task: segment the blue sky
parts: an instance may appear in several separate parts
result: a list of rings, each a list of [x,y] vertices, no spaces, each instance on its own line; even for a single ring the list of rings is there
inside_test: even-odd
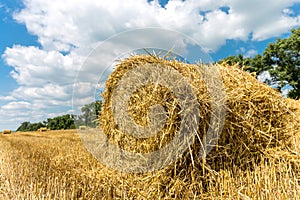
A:
[[[206,49],[213,60],[217,61],[227,56],[241,54],[252,56],[262,53],[269,42],[273,42],[278,38],[288,37],[290,29],[300,27],[300,0],[280,1],[269,0],[263,1],[255,0],[251,2],[247,0],[242,1],[188,0],[184,1],[176,0],[156,0],[152,1],[140,0],[130,0],[126,1],[116,0],[110,2],[102,0],[67,0],[63,1],[55,0],[51,1],[29,0],[25,3],[21,0],[0,0],[0,129],[15,129],[24,121],[35,122],[45,120],[46,118],[74,111],[72,107],[72,87],[77,73],[86,57],[96,44],[118,33],[138,28],[157,27],[169,29],[184,33],[198,42]],[[89,84],[82,81],[82,88]],[[87,101],[92,99],[88,97],[81,97]]]
[[[23,44],[25,45],[36,44],[36,38],[28,34],[25,25],[18,24],[12,17],[13,10],[19,9],[19,5],[18,1],[9,1],[0,3],[0,5],[5,6],[5,5],[8,7],[2,7],[0,10],[0,20],[1,18],[0,27],[1,32],[0,47],[0,54],[2,55],[7,47],[11,47],[15,44]],[[0,62],[1,67],[0,68],[1,79],[0,86],[1,95],[9,95],[9,92],[17,86],[13,78],[8,74],[12,69],[5,65],[5,64],[2,58]]]

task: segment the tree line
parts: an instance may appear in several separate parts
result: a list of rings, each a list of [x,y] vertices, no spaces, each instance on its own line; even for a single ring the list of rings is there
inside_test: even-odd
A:
[[[77,124],[77,126],[82,126],[82,125],[90,127],[96,127],[98,124],[98,117],[100,114],[102,103],[102,102],[98,100],[95,102],[93,102],[89,104],[84,105],[81,109],[82,114],[80,115],[67,114],[48,119],[44,121],[35,123],[28,122],[24,122],[18,127],[16,131],[36,131],[41,128],[45,127],[51,130],[71,129],[75,129]]]

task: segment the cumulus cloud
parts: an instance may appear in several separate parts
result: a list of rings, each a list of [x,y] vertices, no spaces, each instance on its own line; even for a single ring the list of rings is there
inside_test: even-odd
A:
[[[158,0],[149,1],[145,0],[114,0],[110,1],[98,0],[54,0],[50,1],[40,0],[24,0],[24,8],[14,14],[14,18],[17,22],[25,24],[28,31],[32,34],[37,36],[40,47],[15,45],[7,48],[2,57],[7,64],[13,68],[11,75],[20,86],[10,93],[10,97],[0,97],[1,100],[12,101],[0,108],[1,115],[7,113],[16,116],[20,114],[19,108],[23,107],[27,109],[23,113],[27,116],[27,120],[31,119],[34,114],[35,119],[47,116],[40,111],[46,111],[53,114],[50,108],[61,107],[56,113],[60,113],[62,109],[69,110],[71,105],[73,84],[75,79],[84,92],[91,89],[90,80],[96,81],[100,78],[95,69],[100,67],[107,68],[113,59],[121,57],[123,53],[133,48],[142,47],[149,44],[153,47],[168,46],[168,41],[176,40],[172,35],[154,34],[146,36],[147,32],[142,33],[145,37],[138,35],[131,38],[117,41],[109,47],[107,42],[107,51],[102,51],[102,60],[96,60],[102,65],[84,65],[85,69],[81,67],[85,62],[86,57],[92,49],[113,35],[138,28],[157,27],[177,31],[185,34],[201,44],[208,52],[215,51],[229,39],[245,41],[249,39],[259,41],[286,33],[292,28],[300,25],[300,16],[295,16],[292,6],[300,0],[289,0],[283,1],[275,0],[222,0],[218,1],[214,0],[169,0],[164,8],[159,5]],[[177,40],[177,48],[183,51],[179,53],[185,54],[186,40]],[[77,105],[93,100],[90,96],[78,93],[80,101]],[[251,50],[246,53],[250,56],[256,54],[255,50]],[[78,69],[82,75],[77,79]],[[12,110],[14,105],[17,110]],[[148,38],[147,42],[142,38]]]
[[[259,81],[264,82],[268,80],[271,80],[271,76],[269,72],[268,71],[264,71],[258,75],[257,78]]]
[[[289,16],[294,14],[294,11],[288,8],[284,9],[282,11],[283,14],[288,15],[289,15]]]
[[[24,101],[12,101],[0,107],[0,120],[3,125],[1,126],[5,125],[5,128],[8,129],[13,129],[17,128],[15,126],[23,122],[28,120],[28,116],[35,112],[31,109],[31,103]],[[33,115],[33,121],[35,117]]]
[[[17,100],[12,96],[0,96],[0,100],[5,101],[12,101]]]
[[[267,23],[269,24],[265,24],[265,27],[261,27],[257,28],[256,32],[254,32],[253,36],[253,40],[261,41],[271,37],[278,36],[279,36],[286,31],[284,30],[288,30],[292,27],[295,27],[300,25],[300,16],[296,17],[282,16],[276,21],[274,21]]]
[[[252,57],[258,54],[257,50],[253,49],[251,49],[247,51],[244,56],[247,58],[248,57]]]
[[[279,1],[269,0],[264,1],[256,0],[251,1],[243,0],[222,0],[218,1],[210,0],[189,0],[185,1],[177,0],[170,0],[164,8],[159,5],[157,0],[149,2],[145,0],[131,0],[125,1],[115,0],[111,1],[79,0],[66,0],[62,2],[58,0],[49,1],[37,0],[27,0],[25,3],[26,7],[14,16],[17,21],[21,23],[25,23],[28,30],[33,34],[38,36],[40,42],[44,49],[51,50],[69,51],[76,47],[80,47],[93,44],[93,43],[104,40],[113,35],[129,29],[148,27],[160,27],[172,29],[188,34],[194,38],[208,49],[215,50],[221,45],[225,43],[226,39],[247,39],[249,35],[252,31],[254,40],[260,40],[286,32],[291,28],[300,25],[299,18],[289,16],[292,11],[289,7],[300,0]],[[229,8],[228,13],[222,10],[223,7]]]
[[[18,110],[19,109],[29,109],[30,107],[30,103],[23,101],[19,101],[21,102],[11,102],[6,105],[2,106],[2,109],[6,110],[10,110],[14,109]]]
[[[23,122],[27,121],[34,122],[38,122],[44,120],[48,118],[51,118],[60,114],[62,115],[68,113],[67,109],[63,109],[66,111],[59,111],[53,112],[56,110],[52,110],[47,106],[43,106],[44,101],[38,102],[38,100],[33,102],[23,101],[13,101],[6,104],[0,107],[0,122],[1,128],[10,129],[14,130]],[[63,105],[61,101],[59,105]]]
[[[54,50],[48,51],[42,50],[37,47],[31,46],[27,47],[16,45],[11,48],[7,48],[3,57],[7,64],[14,67],[14,69],[11,73],[12,77],[21,85],[31,86],[34,85],[43,85],[48,83],[65,84],[70,83],[70,78],[74,77],[77,69],[80,67],[82,58],[75,52],[73,52],[67,55],[63,55],[58,51]]]

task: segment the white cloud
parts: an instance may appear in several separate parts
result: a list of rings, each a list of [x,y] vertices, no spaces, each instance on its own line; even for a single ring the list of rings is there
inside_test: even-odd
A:
[[[63,86],[52,84],[46,84],[46,85],[38,87],[29,87],[21,86],[12,92],[12,95],[16,98],[21,98],[31,100],[29,99],[34,98],[36,101],[37,99],[50,100],[50,99],[59,100],[69,98],[70,98],[70,90],[72,90],[72,85],[61,85]]]
[[[25,101],[12,101],[7,104],[0,107],[0,129],[7,129],[16,130],[17,127],[21,125],[22,122],[28,121],[33,122],[31,123],[37,122],[63,114],[65,114],[68,112],[56,111],[58,112],[53,112],[49,111],[45,112],[45,109],[49,107],[45,106],[44,108],[40,107],[37,107],[37,105],[42,105],[40,101],[40,103],[36,102],[33,103]],[[60,102],[61,106],[62,102]]]
[[[268,80],[271,80],[271,76],[269,72],[268,71],[264,71],[258,75],[257,78],[259,81],[264,82]]]
[[[292,5],[300,1],[296,0],[279,1],[269,0],[264,1],[258,0],[200,0],[169,0],[168,4],[163,9],[156,0],[149,3],[145,0],[114,0],[110,1],[98,0],[54,0],[50,1],[40,0],[24,0],[25,6],[21,11],[14,14],[14,18],[20,23],[24,23],[30,33],[37,36],[41,47],[15,45],[6,49],[2,57],[8,65],[13,67],[11,75],[20,86],[12,92],[9,97],[0,97],[1,100],[12,101],[0,109],[0,117],[6,113],[16,118],[22,114],[19,109],[22,105],[28,110],[24,112],[28,118],[47,117],[47,113],[58,113],[60,112],[51,112],[51,108],[58,107],[68,110],[72,99],[72,87],[79,68],[81,75],[77,82],[83,87],[85,92],[92,93],[93,88],[88,82],[99,80],[99,67],[105,69],[110,65],[112,60],[124,55],[119,55],[134,48],[151,44],[155,47],[167,46],[172,41],[177,40],[177,50],[180,46],[184,55],[186,42],[171,35],[143,33],[143,38],[139,35],[117,41],[110,46],[106,43],[106,51],[102,52],[101,60],[96,61],[102,65],[96,64],[86,65],[84,69],[80,68],[91,49],[115,34],[138,28],[153,27],[160,27],[181,32],[191,37],[202,45],[206,50],[215,51],[229,39],[238,40],[247,40],[252,32],[252,40],[262,40],[286,33],[292,28],[300,25],[300,16],[294,16]],[[80,97],[78,105],[93,99],[85,94],[78,94]],[[246,55],[250,56],[255,54],[256,50],[249,50]],[[228,12],[223,11],[222,7],[228,8]],[[31,106],[24,104],[20,102],[28,102]],[[17,110],[12,110],[12,106],[16,106]],[[152,39],[145,42],[144,38]]]
[[[290,85],[285,85],[287,86],[284,86],[281,90],[283,96],[286,97],[287,97],[289,92],[293,89]]]
[[[48,83],[65,84],[69,84],[70,78],[74,77],[81,64],[84,57],[81,58],[76,52],[73,52],[68,55],[64,56],[59,52],[54,50],[50,51],[41,50],[37,47],[29,46],[31,47],[27,47],[16,45],[11,48],[7,48],[5,52],[2,57],[6,62],[10,66],[14,67],[14,71],[11,72],[12,77],[21,85],[31,86],[34,85],[43,85]]]
[[[0,96],[0,100],[5,101],[12,101],[17,100],[12,96]]]
[[[282,13],[286,15],[293,15],[294,13],[294,11],[288,8],[286,8],[282,10]]]
[[[259,41],[267,39],[271,37],[278,36],[279,36],[286,31],[284,30],[288,30],[292,27],[295,27],[300,25],[300,16],[294,18],[292,17],[286,16],[282,16],[276,21],[274,21],[267,24],[266,23],[264,27],[260,27],[256,29],[258,30],[253,34],[253,39]]]
[[[252,57],[258,54],[257,50],[253,49],[251,49],[247,51],[244,56],[247,58],[248,57]]]
[[[34,117],[30,119],[33,120],[35,115],[30,115],[34,112],[31,109],[31,105],[29,102],[23,101],[12,101],[0,107],[0,125],[1,129],[12,129],[12,130],[16,129],[16,125],[17,126],[24,121],[29,121],[29,117]]]
[[[147,27],[160,27],[173,29],[187,34],[191,36],[209,49],[216,50],[220,45],[224,44],[226,39],[247,39],[249,34],[253,32],[253,40],[260,40],[287,32],[290,28],[300,25],[298,18],[290,17],[286,14],[292,11],[289,7],[300,0],[279,1],[267,0],[266,1],[256,0],[251,1],[245,0],[224,0],[220,1],[210,0],[189,0],[185,1],[175,0],[170,0],[164,8],[160,7],[157,1],[153,1],[149,3],[145,0],[129,0],[125,1],[117,0],[110,1],[84,0],[67,0],[63,1],[57,0],[50,1],[36,0],[27,0],[25,9],[15,15],[15,19],[22,23],[25,23],[29,31],[37,36],[44,49],[69,51],[74,47],[80,47],[93,44],[93,43],[104,40],[109,37],[124,30]],[[225,13],[220,8],[223,7],[229,7],[229,13]],[[207,14],[200,15],[201,11]],[[271,26],[273,31],[268,31]]]
[[[16,101],[12,102],[11,102],[6,105],[2,106],[1,108],[4,110],[14,110],[25,109],[29,109],[31,105],[29,102],[22,101],[18,102],[14,102]]]

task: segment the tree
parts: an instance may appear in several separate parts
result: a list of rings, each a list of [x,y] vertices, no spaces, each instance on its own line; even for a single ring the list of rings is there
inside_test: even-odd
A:
[[[300,95],[300,28],[296,29],[292,29],[291,34],[288,38],[284,39],[277,39],[277,41],[269,44],[262,55],[259,54],[252,58],[246,58],[240,54],[236,56],[230,56],[221,60],[220,62],[226,62],[230,65],[239,64],[244,66],[244,70],[251,72],[256,72],[256,75],[258,75],[262,72],[267,71],[271,74],[271,81],[266,79],[266,83],[273,86],[276,85],[279,92],[285,86],[289,86],[293,89],[288,93],[288,97],[292,98],[299,99]]]
[[[27,131],[28,127],[30,126],[30,122],[24,122],[18,127],[17,131]]]
[[[85,125],[91,127],[96,127],[97,125],[98,118],[100,114],[102,105],[102,102],[98,100],[98,101],[87,104],[82,107],[82,115],[78,115],[68,114],[51,118],[49,118],[45,121],[36,123],[24,122],[18,127],[17,131],[35,131],[42,127],[46,127],[52,130],[69,129],[75,129],[75,123],[80,126],[81,125]]]
[[[300,95],[300,28],[296,29],[292,29],[290,37],[283,39],[279,39],[274,43],[270,43],[267,47],[264,52],[263,61],[269,70],[272,78],[272,81],[278,84],[278,89],[281,90],[284,86],[288,85],[292,87],[292,90],[288,93],[288,97],[299,99]]]
[[[37,131],[39,128],[44,127],[45,127],[45,124],[44,124],[40,122],[36,123],[24,122],[18,127],[17,131]]]
[[[68,129],[75,128],[75,120],[74,122],[75,116],[73,115],[67,114],[65,115],[59,116],[52,118],[48,118],[47,121],[47,127],[52,130]]]
[[[234,65],[237,64],[243,66],[245,71],[247,71],[250,73],[254,72],[258,75],[262,72],[268,70],[264,63],[263,56],[259,55],[259,54],[252,58],[248,57],[244,57],[242,54],[238,54],[237,56],[232,55],[219,61],[219,63],[225,62],[230,65]]]
[[[81,109],[81,110],[83,114],[77,119],[82,119],[84,121],[84,125],[92,127],[96,127],[97,123],[97,120],[99,116],[101,111],[102,103],[102,102],[98,100],[95,102],[93,102],[89,104],[84,105]]]
[[[238,54],[237,56],[232,55],[228,57],[221,60],[220,63],[222,62],[226,62],[227,64],[232,65],[238,64],[244,66],[248,66],[250,61],[250,58],[245,58],[242,54]]]

